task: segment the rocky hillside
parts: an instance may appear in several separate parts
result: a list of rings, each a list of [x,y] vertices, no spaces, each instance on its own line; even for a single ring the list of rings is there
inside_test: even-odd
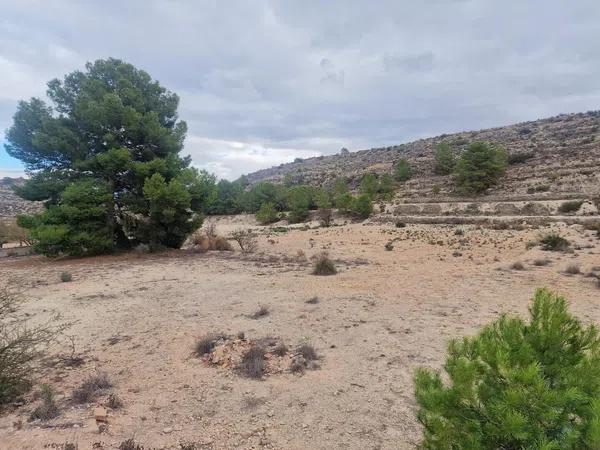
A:
[[[29,202],[22,199],[13,193],[13,186],[18,186],[24,182],[24,178],[12,178],[7,177],[0,179],[0,218],[7,217],[14,217],[20,214],[35,212],[41,210],[41,204],[37,202]]]
[[[480,140],[488,141],[502,145],[512,155],[518,154],[523,156],[523,161],[511,164],[502,182],[487,193],[487,198],[508,199],[563,199],[580,196],[595,197],[600,196],[600,111],[584,113],[561,115],[546,119],[478,131],[471,131],[439,136],[399,145],[352,152],[342,151],[337,155],[312,158],[259,171],[248,175],[248,179],[252,184],[264,180],[280,182],[287,174],[296,182],[318,185],[327,185],[340,176],[348,177],[355,186],[365,172],[391,173],[394,165],[401,158],[407,159],[415,170],[415,175],[410,181],[402,185],[398,197],[405,201],[441,201],[446,197],[455,200],[450,176],[433,175],[434,153],[436,145],[445,139],[457,152],[470,142]]]

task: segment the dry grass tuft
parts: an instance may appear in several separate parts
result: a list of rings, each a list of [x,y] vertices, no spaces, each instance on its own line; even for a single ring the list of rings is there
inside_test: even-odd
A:
[[[324,252],[318,255],[317,255],[313,270],[313,275],[327,276],[336,274],[337,270],[333,261],[331,260],[326,252]]]
[[[265,349],[261,346],[255,345],[248,349],[243,356],[239,366],[239,370],[241,374],[249,378],[256,379],[262,378],[265,368]]]
[[[88,403],[94,400],[96,397],[112,387],[112,384],[107,374],[103,372],[100,372],[95,375],[90,377],[83,382],[81,386],[73,391],[72,398],[76,403]]]

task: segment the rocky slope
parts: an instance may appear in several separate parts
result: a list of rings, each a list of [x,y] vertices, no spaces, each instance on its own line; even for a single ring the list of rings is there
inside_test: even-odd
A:
[[[12,178],[6,177],[1,179],[0,180],[0,218],[7,217],[14,217],[20,214],[35,212],[41,210],[42,206],[41,203],[35,202],[30,202],[22,199],[15,194],[12,188],[23,183],[25,179],[21,178]]]
[[[351,152],[343,151],[337,155],[317,157],[278,166],[249,174],[248,179],[252,184],[264,180],[280,182],[287,174],[296,182],[318,185],[327,185],[340,176],[348,177],[355,186],[365,172],[391,173],[394,165],[400,158],[406,158],[416,171],[414,177],[400,187],[398,198],[410,202],[455,200],[450,176],[433,175],[434,153],[436,145],[445,139],[457,152],[470,142],[480,140],[488,141],[504,146],[510,155],[521,154],[528,156],[526,161],[511,165],[501,183],[489,191],[485,197],[496,200],[519,199],[565,199],[583,196],[589,198],[600,196],[600,111],[584,113],[560,115],[555,117],[485,130],[464,132],[423,139],[400,145]]]

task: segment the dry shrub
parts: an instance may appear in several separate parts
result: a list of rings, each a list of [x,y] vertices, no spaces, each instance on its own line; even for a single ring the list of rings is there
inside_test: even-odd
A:
[[[261,378],[265,369],[265,351],[262,346],[254,345],[243,354],[239,369],[244,376],[255,379]]]
[[[565,269],[565,273],[567,274],[574,275],[579,274],[581,273],[580,268],[581,267],[577,264],[569,264]]]
[[[122,442],[117,448],[119,450],[144,450],[144,447],[140,444],[136,443],[134,439],[132,438]]]
[[[317,255],[312,274],[323,276],[333,275],[337,273],[337,270],[333,261],[331,260],[326,252],[324,252],[318,255]]]
[[[515,262],[511,265],[511,269],[520,271],[525,270],[525,268],[522,262],[518,261],[516,262]]]
[[[110,408],[114,410],[115,410],[119,409],[123,407],[123,402],[120,397],[113,393],[108,396],[106,405]]]
[[[190,241],[193,248],[197,251],[203,253],[210,250],[217,251],[233,251],[233,248],[227,239],[216,234],[213,224],[211,224],[205,231],[199,230],[192,234]]]
[[[52,419],[57,417],[61,414],[55,402],[53,389],[48,385],[42,385],[41,390],[41,397],[42,403],[33,410],[30,416],[30,420],[39,420],[44,421]]]
[[[534,260],[533,265],[536,266],[546,266],[550,264],[551,262],[551,260],[547,259],[540,259],[542,258]]]
[[[319,302],[319,298],[316,296],[315,296],[311,298],[310,299],[305,301],[305,303],[310,304],[318,304]]]
[[[280,342],[273,348],[272,353],[277,356],[281,356],[279,357],[285,356],[288,352],[288,347],[282,342]]]
[[[43,354],[45,347],[70,325],[61,322],[59,316],[55,316],[45,323],[41,325],[33,327],[28,326],[26,319],[19,311],[22,299],[19,290],[15,287],[16,283],[0,285],[0,407],[27,391],[31,386],[29,379],[31,375],[34,362]]]
[[[258,244],[255,234],[250,230],[235,230],[231,235],[231,239],[238,243],[242,252],[245,253],[252,253],[256,251]]]
[[[264,305],[259,305],[258,309],[248,317],[254,319],[258,319],[264,317],[266,317],[270,312],[268,307]]]
[[[73,391],[72,398],[76,403],[88,403],[94,400],[99,395],[100,395],[108,389],[112,387],[112,385],[106,373],[100,372],[95,375],[90,377],[83,382],[81,386]]]
[[[196,344],[195,349],[195,353],[199,356],[203,356],[203,355],[211,353],[215,347],[218,340],[222,338],[222,335],[216,334],[209,334],[199,339],[200,340]]]
[[[333,217],[332,209],[326,208],[322,209],[317,210],[317,217],[322,227],[330,227]]]
[[[309,344],[302,344],[297,348],[296,353],[300,355],[307,361],[314,361],[318,359],[318,356],[313,346]]]

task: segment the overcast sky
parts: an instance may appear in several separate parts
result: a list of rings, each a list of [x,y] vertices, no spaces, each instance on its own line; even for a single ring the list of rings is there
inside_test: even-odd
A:
[[[496,126],[563,113],[600,109],[600,0],[434,0],[322,1],[220,0],[76,0],[0,1],[0,141],[19,100],[44,95],[46,81],[83,67],[86,61],[109,57],[121,58],[149,72],[165,86],[181,96],[180,115],[189,125],[184,153],[192,154],[193,164],[230,180],[242,174],[302,157],[335,153],[344,146],[352,150],[395,144],[442,133]],[[19,164],[9,159],[2,147],[0,151],[0,176],[21,171]]]

